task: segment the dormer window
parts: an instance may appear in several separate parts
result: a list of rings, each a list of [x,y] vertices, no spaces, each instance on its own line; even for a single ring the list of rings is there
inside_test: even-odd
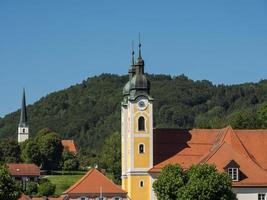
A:
[[[224,168],[225,172],[228,173],[228,174],[232,180],[233,181],[239,181],[240,179],[240,172],[239,168],[240,168],[239,164],[233,160],[231,160]]]
[[[238,181],[239,179],[239,169],[237,168],[228,168],[228,173],[232,180],[233,181]]]

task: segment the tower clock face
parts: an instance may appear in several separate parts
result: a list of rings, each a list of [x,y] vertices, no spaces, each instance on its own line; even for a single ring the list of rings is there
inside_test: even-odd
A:
[[[148,101],[146,99],[142,99],[137,102],[138,108],[140,110],[145,110],[146,109],[148,105]]]

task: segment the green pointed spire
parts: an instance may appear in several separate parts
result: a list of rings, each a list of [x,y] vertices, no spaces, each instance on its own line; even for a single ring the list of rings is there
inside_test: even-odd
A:
[[[27,115],[26,104],[25,89],[23,89],[23,95],[22,99],[21,112],[19,126],[23,126],[22,127],[27,125]]]

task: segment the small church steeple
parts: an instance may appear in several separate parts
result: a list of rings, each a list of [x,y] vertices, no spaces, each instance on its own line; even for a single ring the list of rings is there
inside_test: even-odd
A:
[[[21,108],[21,112],[19,126],[26,126],[27,122],[27,115],[26,104],[25,89],[23,89],[22,103]]]
[[[23,142],[29,138],[29,130],[27,118],[26,100],[25,90],[26,89],[23,89],[22,104],[21,103],[20,119],[18,127],[18,142]]]

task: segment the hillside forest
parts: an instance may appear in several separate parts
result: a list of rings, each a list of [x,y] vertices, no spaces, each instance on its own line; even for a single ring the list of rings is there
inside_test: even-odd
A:
[[[91,77],[79,84],[74,85],[66,89],[49,94],[36,102],[32,105],[27,106],[28,118],[31,136],[33,139],[41,129],[48,128],[58,134],[60,138],[69,139],[74,139],[79,149],[79,154],[78,156],[82,166],[98,164],[109,171],[114,175],[119,175],[120,161],[120,109],[122,98],[122,88],[127,81],[129,76],[123,75],[102,74],[102,75]],[[151,82],[151,95],[154,99],[154,127],[183,128],[221,128],[227,125],[240,129],[254,129],[267,127],[267,80],[262,80],[257,83],[247,83],[235,85],[215,85],[207,80],[195,81],[190,79],[184,75],[176,76],[146,74]],[[17,139],[17,129],[20,112],[18,111],[11,113],[0,119],[0,139],[6,138]],[[110,157],[110,151],[114,153]]]

